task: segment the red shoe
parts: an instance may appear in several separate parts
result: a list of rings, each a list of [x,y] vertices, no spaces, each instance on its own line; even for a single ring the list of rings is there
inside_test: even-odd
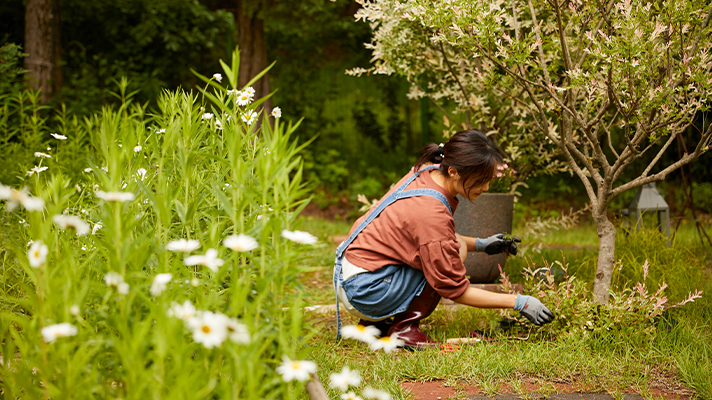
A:
[[[419,321],[432,314],[442,297],[427,283],[420,295],[416,296],[405,311],[394,316],[393,324],[387,334],[392,338],[401,340],[405,342],[404,348],[412,350],[420,350],[429,347],[438,347],[442,342],[433,340],[430,338],[419,329]]]

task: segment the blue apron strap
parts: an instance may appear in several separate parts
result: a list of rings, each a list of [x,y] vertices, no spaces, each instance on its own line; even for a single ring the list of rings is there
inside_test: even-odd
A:
[[[338,289],[342,280],[341,269],[341,262],[346,249],[353,242],[360,232],[374,220],[389,205],[400,199],[418,196],[427,196],[436,198],[447,207],[452,215],[452,210],[450,205],[445,196],[437,190],[424,188],[404,191],[407,186],[418,177],[421,172],[439,168],[436,166],[429,166],[418,171],[392,193],[378,204],[376,208],[369,213],[367,217],[348,238],[337,247],[333,278],[333,283],[335,291],[336,299],[337,329],[337,343],[341,338],[341,323],[339,306]]]

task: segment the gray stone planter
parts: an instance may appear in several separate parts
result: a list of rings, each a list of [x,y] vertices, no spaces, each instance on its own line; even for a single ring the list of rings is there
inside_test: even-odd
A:
[[[514,194],[484,193],[474,201],[470,201],[458,195],[459,203],[454,216],[456,232],[464,236],[485,238],[498,233],[512,233]],[[490,255],[478,252],[468,252],[465,264],[470,281],[474,283],[487,283],[494,282],[499,275],[498,264],[504,269],[507,256],[506,254]]]

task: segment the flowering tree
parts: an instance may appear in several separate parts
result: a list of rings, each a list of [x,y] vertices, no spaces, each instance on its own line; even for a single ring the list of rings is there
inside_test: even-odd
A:
[[[616,230],[608,217],[608,206],[615,196],[645,184],[662,180],[670,173],[698,157],[709,149],[712,128],[703,121],[701,127],[695,124],[695,117],[708,109],[712,83],[711,37],[709,24],[712,6],[704,0],[671,0],[645,4],[622,0],[583,1],[531,0],[456,0],[437,2],[416,0],[405,3],[389,0],[364,2],[356,18],[371,21],[375,37],[368,47],[374,50],[374,73],[403,73],[414,83],[413,95],[453,99],[461,110],[471,111],[471,119],[496,127],[498,122],[507,118],[513,122],[500,126],[512,131],[498,133],[510,141],[509,156],[554,146],[566,161],[566,166],[580,178],[591,201],[591,211],[599,235],[599,256],[593,292],[597,301],[606,302],[613,272]],[[667,165],[657,165],[676,137],[689,128],[699,130],[698,139],[692,148]],[[634,178],[624,182],[621,177],[631,164],[641,158],[647,163]],[[533,149],[523,149],[515,144],[518,135],[522,135]]]

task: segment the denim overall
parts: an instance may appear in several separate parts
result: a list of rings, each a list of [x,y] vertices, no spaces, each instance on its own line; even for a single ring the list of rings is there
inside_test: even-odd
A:
[[[408,190],[403,190],[424,171],[437,169],[437,166],[429,166],[418,171],[392,193],[382,200],[378,205],[346,240],[337,247],[333,278],[333,282],[336,295],[337,325],[337,342],[341,337],[341,322],[339,309],[338,286],[342,287],[353,306],[364,315],[375,320],[381,320],[406,310],[413,298],[421,293],[427,282],[422,271],[403,265],[389,265],[372,272],[367,272],[355,275],[344,281],[341,269],[345,251],[363,229],[371,223],[388,206],[398,200],[418,196],[429,196],[435,198],[445,205],[452,215],[452,210],[446,197],[437,190],[424,188]]]

